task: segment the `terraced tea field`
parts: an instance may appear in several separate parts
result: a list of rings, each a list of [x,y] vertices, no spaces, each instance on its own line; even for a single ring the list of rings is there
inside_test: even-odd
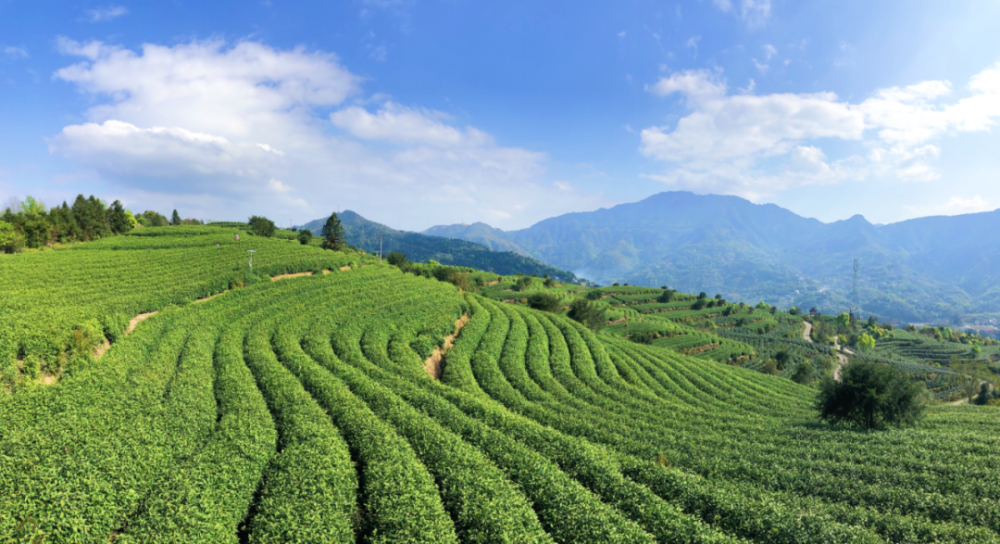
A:
[[[253,282],[197,304],[167,305],[121,338],[99,359],[54,384],[25,387],[0,399],[0,538],[10,542],[715,542],[1000,542],[1000,440],[995,412],[974,407],[934,407],[915,429],[869,434],[816,423],[813,390],[782,379],[589,330],[564,317],[457,291],[452,284],[401,273],[395,267],[372,263],[346,272]],[[441,379],[430,378],[423,365],[464,316],[469,317],[444,357]],[[338,265],[338,253],[326,252],[317,266]],[[66,258],[67,250],[38,256]]]

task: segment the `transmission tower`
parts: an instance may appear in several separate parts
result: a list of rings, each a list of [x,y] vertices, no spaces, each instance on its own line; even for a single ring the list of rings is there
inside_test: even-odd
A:
[[[851,298],[851,306],[850,310],[852,315],[857,319],[861,319],[861,306],[859,292],[859,259],[855,258],[853,265],[853,280]]]

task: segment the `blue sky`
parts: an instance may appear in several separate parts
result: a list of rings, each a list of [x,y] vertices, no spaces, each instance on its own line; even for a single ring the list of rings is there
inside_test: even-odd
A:
[[[0,202],[30,194],[52,206],[81,192],[121,200],[135,211],[150,209],[206,219],[238,219],[261,212],[288,226],[348,208],[397,228],[420,230],[436,224],[481,221],[506,229],[522,228],[549,216],[634,201],[664,190],[735,194],[831,222],[860,213],[877,223],[928,215],[966,213],[1000,208],[1000,43],[998,2],[705,0],[700,2],[470,2],[459,0],[362,0],[342,2],[73,2],[0,0]]]

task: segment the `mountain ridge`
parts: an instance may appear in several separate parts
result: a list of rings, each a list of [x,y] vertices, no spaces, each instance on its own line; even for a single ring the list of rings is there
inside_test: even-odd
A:
[[[913,321],[949,318],[958,313],[1000,312],[1000,290],[996,284],[1000,245],[984,235],[1000,229],[1000,210],[955,216],[931,216],[876,226],[859,214],[829,223],[801,216],[774,204],[757,204],[731,195],[699,195],[681,191],[659,193],[642,200],[587,212],[574,212],[545,219],[525,229],[505,231],[484,224],[435,226],[423,232],[462,239],[494,247],[505,247],[601,283],[620,282],[666,284],[689,292],[718,291],[735,300],[761,300],[785,306],[798,305],[832,312],[849,308],[853,259],[860,258],[862,268],[862,307],[881,317]]]

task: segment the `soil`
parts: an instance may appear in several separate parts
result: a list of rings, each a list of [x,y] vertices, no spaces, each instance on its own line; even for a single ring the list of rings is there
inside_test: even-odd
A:
[[[842,367],[848,363],[848,356],[840,352],[841,348],[838,341],[835,341],[835,347],[838,351],[837,353],[838,363],[833,372],[833,379],[836,381],[840,381],[840,371]],[[803,332],[803,339],[810,342],[814,342],[811,338],[811,332],[813,327],[811,323],[807,321],[803,321],[805,325],[805,329]],[[848,353],[852,353],[848,350],[844,349]]]
[[[271,281],[277,281],[279,280],[313,275],[313,271],[307,271],[307,272],[283,274],[271,277]]]
[[[347,271],[351,270],[351,267],[346,265],[339,268],[340,271]]]
[[[444,340],[444,345],[435,349],[431,356],[425,361],[424,368],[430,377],[436,380],[440,380],[443,370],[443,357],[451,348],[455,339],[458,335],[469,319],[469,315],[465,314],[455,322],[456,329],[454,333],[448,336]]]
[[[138,315],[131,320],[125,334],[130,334],[134,330],[138,324],[152,316],[159,313],[157,310],[152,312],[144,313]]]

